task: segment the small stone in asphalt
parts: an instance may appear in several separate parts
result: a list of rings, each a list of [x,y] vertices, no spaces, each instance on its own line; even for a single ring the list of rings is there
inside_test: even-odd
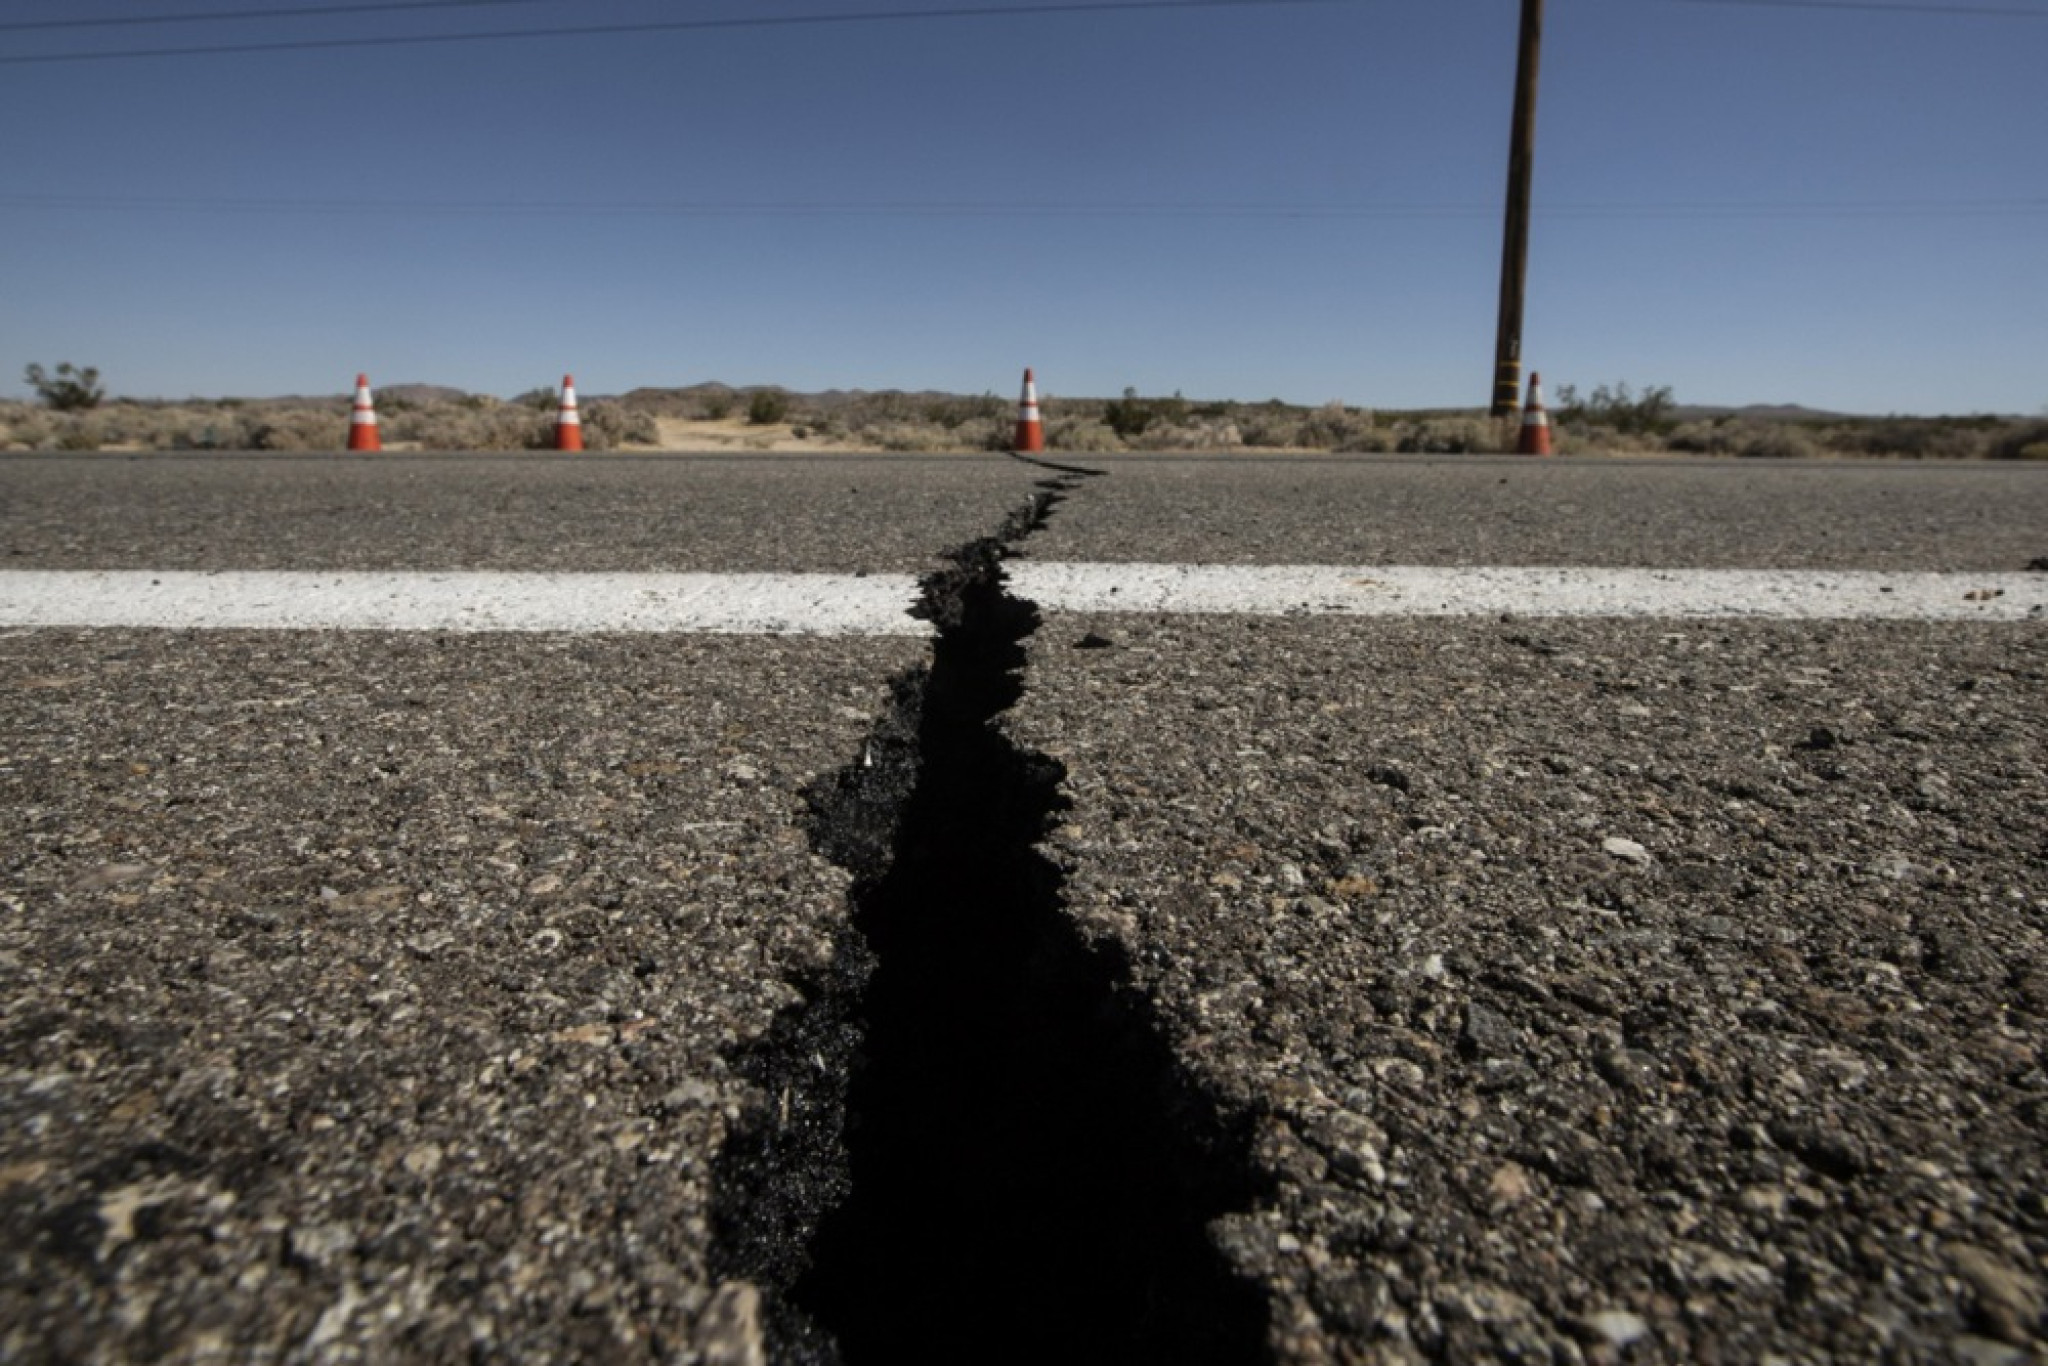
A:
[[[767,1360],[761,1322],[761,1299],[759,1289],[746,1281],[730,1281],[720,1286],[707,1307],[699,1326],[696,1347],[701,1360],[708,1366],[764,1366]]]
[[[1838,733],[1826,726],[1815,726],[1810,729],[1807,739],[1796,748],[1811,751],[1820,751],[1834,748],[1843,742]]]
[[[1475,1002],[1466,1007],[1464,1026],[1459,1039],[1461,1051],[1472,1057],[1504,1057],[1516,1051],[1518,1040],[1514,1026],[1499,1012]]]
[[[2039,1327],[2048,1303],[2040,1282],[1984,1249],[1968,1244],[1951,1243],[1944,1250],[1949,1261],[1971,1292],[1981,1324],[2009,1343],[2025,1344]]]
[[[1650,1328],[1643,1318],[1629,1311],[1611,1309],[1596,1312],[1587,1316],[1586,1325],[1597,1338],[1617,1348],[1625,1348],[1647,1336]]]
[[[1649,852],[1642,844],[1629,839],[1618,837],[1608,837],[1602,841],[1602,849],[1609,855],[1640,866],[1648,864],[1651,860]]]
[[[1952,1345],[1956,1358],[1970,1366],[2026,1366],[2029,1356],[2025,1349],[1971,1335],[1964,1335],[1955,1339]]]
[[[1635,1050],[1616,1048],[1603,1053],[1594,1058],[1595,1066],[1603,1078],[1618,1089],[1627,1090],[1647,1089],[1655,1081],[1656,1067],[1651,1055]]]
[[[1407,773],[1395,766],[1384,764],[1375,764],[1367,769],[1366,774],[1368,780],[1378,785],[1389,787],[1404,793],[1411,791],[1412,781]]]

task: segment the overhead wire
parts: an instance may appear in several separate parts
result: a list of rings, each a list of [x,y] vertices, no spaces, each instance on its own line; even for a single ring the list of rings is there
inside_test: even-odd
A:
[[[117,49],[0,56],[0,65],[32,65],[121,60],[441,45],[491,41],[537,40],[679,32],[701,32],[1035,16],[1354,5],[1370,0],[1055,0],[1051,3],[1020,3],[785,15],[762,15],[408,35],[380,35],[319,39],[292,39],[170,47]]]
[[[1918,0],[1664,0],[1668,3],[1720,6],[1903,13],[1903,14],[2040,19],[2048,19],[2048,9],[2024,6],[1971,4],[1953,5],[1923,3]]]
[[[517,4],[558,3],[562,0],[356,0],[352,3],[330,3],[297,7],[225,11],[221,10],[19,21],[0,21],[0,32],[20,32],[173,25],[178,24],[323,17],[343,15],[498,7]]]
[[[1051,0],[1042,2],[784,15],[764,15],[419,34],[393,34],[0,55],[0,65],[32,65],[420,46],[680,32],[786,28],[1052,15],[1272,8],[1288,6],[1361,4],[1368,0]],[[546,3],[550,0],[348,0],[342,3],[235,11],[203,11],[0,22],[0,33],[59,31],[157,25],[323,17],[353,14],[447,11]],[[1667,3],[1735,7],[1881,12],[1958,17],[2048,19],[2048,9],[2013,5],[1944,5],[1915,0],[1663,0]]]
[[[1399,203],[1365,204],[1247,202],[625,201],[219,198],[191,196],[131,196],[35,195],[0,193],[0,210],[51,210],[396,216],[615,217],[730,218],[1103,218],[1403,220],[1493,218],[1499,206],[1474,203]],[[1537,216],[1575,220],[1900,217],[2003,217],[2048,214],[2048,197],[1967,200],[1571,202],[1537,206]]]
[[[248,213],[343,212],[395,214],[749,216],[788,217],[1121,217],[1361,219],[1486,217],[1498,212],[1491,205],[852,203],[716,203],[642,202],[555,204],[525,201],[343,201],[0,195],[0,210],[58,209]],[[389,35],[0,56],[0,65],[363,48],[644,33],[760,29],[1050,15],[1268,8],[1366,3],[1359,0],[1021,0],[987,5],[711,18],[412,35]],[[2048,213],[2048,199],[1947,201],[1555,204],[1536,208],[1539,216],[1572,219],[1653,218],[1975,217]],[[0,32],[503,7],[554,0],[344,0],[298,7],[0,22]],[[1663,0],[1668,3],[1733,7],[1870,11],[2048,19],[2048,9],[2003,5],[1942,5],[1913,0]]]

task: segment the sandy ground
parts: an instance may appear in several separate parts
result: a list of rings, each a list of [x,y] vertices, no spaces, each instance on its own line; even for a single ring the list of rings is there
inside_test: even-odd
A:
[[[742,419],[705,420],[659,417],[655,419],[660,436],[658,449],[676,451],[815,452],[821,451],[880,452],[882,447],[843,442],[815,436],[800,436],[791,424],[754,425]]]

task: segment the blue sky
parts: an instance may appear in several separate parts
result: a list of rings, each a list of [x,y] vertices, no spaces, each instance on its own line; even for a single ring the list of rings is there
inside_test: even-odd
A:
[[[96,364],[115,394],[154,397],[342,393],[362,369],[378,384],[431,381],[504,396],[575,374],[585,395],[704,381],[1012,393],[1026,364],[1049,396],[1140,392],[1398,407],[1483,405],[1489,398],[1518,0],[1379,0],[801,25],[64,63],[8,63],[7,58],[73,52],[968,7],[974,0],[544,0],[428,11],[73,30],[5,29],[39,20],[286,8],[307,0],[0,0],[0,117],[11,131],[0,208],[8,261],[0,304],[0,394],[20,396],[27,362]],[[2048,400],[2048,0],[1911,7],[1689,0],[1547,0],[1525,355],[1548,383],[1670,385],[1682,403],[1792,402],[1857,412],[2041,412]]]

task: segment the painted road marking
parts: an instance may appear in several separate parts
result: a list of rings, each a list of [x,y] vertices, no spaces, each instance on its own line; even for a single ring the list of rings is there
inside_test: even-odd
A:
[[[0,626],[498,632],[927,635],[930,626],[909,615],[920,590],[912,575],[657,573],[0,571]],[[1789,570],[1663,570],[1577,568],[1245,566],[1015,562],[1006,564],[1013,591],[1048,612],[1446,617],[1491,615],[1796,620],[2038,621],[2048,619],[2048,575]]]
[[[2048,575],[1855,571],[1597,568],[1244,566],[1019,562],[1008,566],[1014,591],[1048,611],[1105,612],[1324,614],[1384,616],[1537,616],[1758,618],[1763,619],[2038,620],[2048,613]]]
[[[0,626],[230,629],[333,629],[385,631],[893,635],[928,633],[928,627],[907,615],[919,592],[910,575],[653,573],[333,572],[0,571]]]

